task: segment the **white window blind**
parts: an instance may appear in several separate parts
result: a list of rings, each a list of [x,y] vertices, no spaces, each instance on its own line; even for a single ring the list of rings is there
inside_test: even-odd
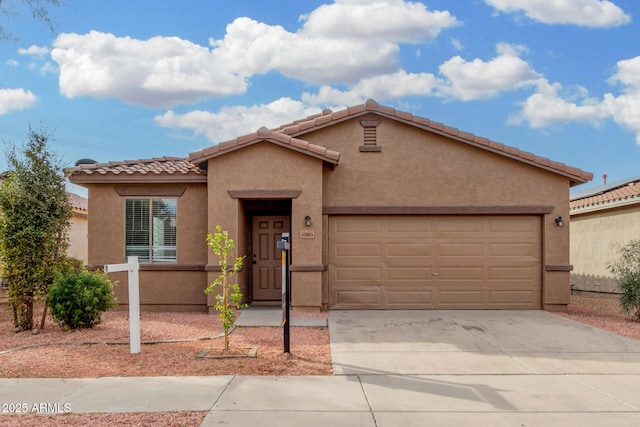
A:
[[[126,256],[138,255],[140,262],[176,262],[177,199],[126,199],[126,233],[125,231]]]

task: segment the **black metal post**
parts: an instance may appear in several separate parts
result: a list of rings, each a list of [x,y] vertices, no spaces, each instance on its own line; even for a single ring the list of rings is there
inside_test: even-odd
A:
[[[282,261],[282,300],[283,320],[282,324],[283,328],[283,344],[285,353],[290,353],[290,304],[291,300],[290,293],[291,289],[290,284],[289,261],[289,251],[290,247],[289,240],[289,233],[282,233],[282,240],[277,242],[277,248],[282,251],[281,257]]]
[[[290,303],[291,299],[290,294],[291,290],[290,286],[289,263],[289,250],[285,248],[285,258],[286,262],[284,266],[285,272],[285,276],[286,280],[283,286],[285,288],[285,292],[284,296],[285,300],[285,308],[284,331],[283,330],[284,337],[284,353],[290,353]]]

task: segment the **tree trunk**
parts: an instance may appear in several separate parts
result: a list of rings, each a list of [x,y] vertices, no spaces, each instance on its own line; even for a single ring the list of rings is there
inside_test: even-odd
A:
[[[228,298],[227,279],[227,275],[226,271],[223,271],[223,309],[226,317],[228,315],[229,303]],[[227,320],[225,320],[224,331],[225,352],[228,352],[230,347],[229,338],[229,328],[227,325]]]
[[[18,327],[24,331],[33,329],[33,298],[28,298],[19,303],[18,310]]]
[[[40,330],[43,330],[45,325],[46,318],[48,306],[46,302],[47,301],[45,301],[42,315],[39,327]]]
[[[14,328],[18,328],[19,324],[18,318],[18,314],[16,304],[17,303],[13,302],[11,304],[13,314],[13,318]]]

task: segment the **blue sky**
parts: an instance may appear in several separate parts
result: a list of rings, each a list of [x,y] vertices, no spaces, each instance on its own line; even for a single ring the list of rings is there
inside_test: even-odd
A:
[[[0,23],[17,38],[0,42],[0,141],[23,144],[29,126],[46,128],[53,134],[52,149],[68,167],[81,157],[104,161],[186,155],[190,152],[266,127],[274,127],[329,108],[336,110],[371,100],[595,173],[593,181],[577,189],[601,184],[604,173],[610,182],[640,174],[640,2],[634,0],[468,0],[461,1],[331,0],[223,0],[142,1],[130,0],[61,0],[61,6],[49,8],[55,31],[31,17],[20,0],[4,0],[9,16],[0,14]],[[4,149],[0,155],[0,171],[8,169]]]

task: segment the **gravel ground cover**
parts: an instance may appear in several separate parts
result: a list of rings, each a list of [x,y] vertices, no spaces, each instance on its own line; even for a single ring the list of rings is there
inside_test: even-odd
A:
[[[88,377],[113,376],[223,375],[332,375],[328,330],[324,328],[291,328],[291,354],[284,354],[282,346],[282,330],[278,328],[244,328],[234,331],[231,337],[232,346],[258,346],[258,357],[254,359],[199,359],[195,357],[202,349],[222,346],[221,330],[217,316],[198,313],[143,313],[141,321],[142,341],[156,343],[143,345],[141,354],[131,355],[127,344],[129,331],[125,312],[115,310],[104,314],[101,324],[92,329],[65,333],[50,320],[40,334],[35,335],[25,332],[13,333],[9,312],[0,307],[0,377]],[[199,426],[207,412],[164,412],[160,413],[29,415],[1,416],[0,425],[14,427],[52,425],[81,426]],[[640,340],[640,324],[621,312],[617,299],[586,296],[572,296],[568,311],[557,315],[635,339]],[[312,314],[297,313],[292,315],[326,317],[326,313]]]
[[[617,297],[597,297],[585,295],[573,295],[568,309],[568,313],[557,313],[560,315],[595,327],[613,332],[633,339],[640,340],[640,322],[635,321],[633,317],[629,317],[622,312]]]

